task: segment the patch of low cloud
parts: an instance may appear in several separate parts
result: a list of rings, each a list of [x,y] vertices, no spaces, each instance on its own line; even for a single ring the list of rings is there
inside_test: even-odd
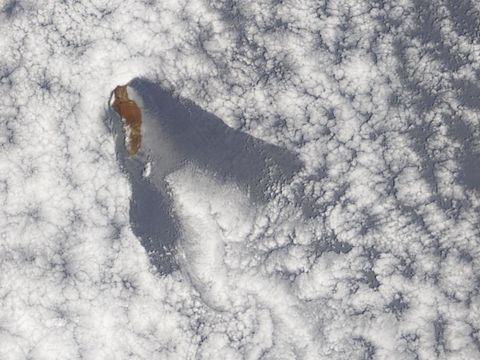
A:
[[[189,1],[149,2],[6,2],[1,5],[0,39],[0,142],[0,228],[0,317],[1,357],[17,359],[181,358],[283,359],[327,357],[333,359],[419,359],[479,357],[478,230],[478,108],[470,93],[478,87],[478,36],[470,25],[479,5],[464,1],[460,8],[447,1],[358,2],[264,1],[254,3]],[[295,154],[304,163],[260,203],[254,201],[234,177],[216,178],[210,168],[193,165],[172,170],[168,178],[172,206],[178,217],[179,269],[161,277],[130,225],[132,185],[117,161],[113,134],[104,124],[111,89],[141,76],[214,114],[226,126]]]

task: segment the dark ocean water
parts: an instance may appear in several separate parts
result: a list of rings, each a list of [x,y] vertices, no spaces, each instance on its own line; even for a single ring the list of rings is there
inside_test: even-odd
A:
[[[182,232],[173,210],[172,203],[165,180],[167,175],[187,165],[202,169],[218,180],[232,182],[248,193],[251,201],[263,203],[273,196],[277,186],[289,181],[295,173],[301,169],[302,163],[292,152],[265,142],[226,125],[220,118],[204,110],[192,102],[178,97],[154,82],[144,79],[135,79],[129,85],[142,98],[142,145],[137,155],[128,158],[124,145],[121,123],[117,114],[112,111],[110,113],[112,128],[116,135],[116,146],[117,158],[131,182],[132,194],[130,209],[130,220],[132,229],[136,236],[140,238],[153,263],[161,273],[169,273],[176,269],[175,252],[175,243]],[[147,177],[143,173],[149,161],[152,167],[151,174]]]

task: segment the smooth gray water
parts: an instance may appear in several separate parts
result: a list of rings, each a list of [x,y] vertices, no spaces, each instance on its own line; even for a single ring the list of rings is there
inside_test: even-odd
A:
[[[247,192],[253,202],[266,202],[271,196],[274,189],[288,181],[302,166],[300,161],[293,153],[274,145],[267,143],[242,132],[231,128],[215,115],[205,111],[190,101],[179,98],[155,83],[144,79],[135,79],[129,84],[143,100],[142,117],[142,145],[137,155],[128,158],[125,148],[119,116],[111,110],[112,128],[116,135],[116,147],[117,157],[122,167],[129,177],[132,187],[132,196],[130,210],[130,220],[133,232],[140,238],[153,263],[161,273],[168,273],[176,268],[175,257],[175,244],[179,234],[179,224],[172,209],[171,199],[168,193],[165,178],[168,174],[188,164],[204,169],[218,180],[231,181]],[[153,164],[151,174],[148,178],[142,175],[145,165],[149,161]]]

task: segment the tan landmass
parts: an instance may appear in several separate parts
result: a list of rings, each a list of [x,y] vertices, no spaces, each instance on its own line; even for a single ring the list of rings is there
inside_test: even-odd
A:
[[[113,109],[117,112],[122,119],[125,135],[125,139],[127,151],[130,156],[136,154],[141,144],[141,112],[135,101],[129,99],[126,85],[121,86],[117,86],[114,91],[114,101],[112,105]]]

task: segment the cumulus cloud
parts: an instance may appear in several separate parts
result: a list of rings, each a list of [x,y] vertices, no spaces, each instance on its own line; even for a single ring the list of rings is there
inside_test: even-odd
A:
[[[479,71],[478,5],[471,1],[358,1],[161,1],[94,1],[68,2],[15,0],[0,2],[0,190],[0,357],[7,359],[108,359],[112,358],[213,359],[472,359],[480,357],[478,272],[479,226]],[[158,260],[134,227],[131,213],[139,194],[128,169],[118,161],[114,135],[109,127],[109,95],[115,86],[146,78],[152,85],[191,103],[212,115],[224,132],[255,145],[259,155],[241,151],[236,164],[254,159],[255,176],[222,167],[207,146],[197,153],[177,146],[175,136],[165,136],[159,148],[182,157],[173,159],[168,171],[145,159],[138,167],[139,179],[152,186],[143,199],[169,205],[150,234],[163,234],[167,226],[173,225],[171,255],[178,265],[162,273],[153,264]],[[130,83],[148,116],[146,92]],[[174,225],[165,220],[164,214],[175,216]],[[216,149],[240,149],[223,144]]]

